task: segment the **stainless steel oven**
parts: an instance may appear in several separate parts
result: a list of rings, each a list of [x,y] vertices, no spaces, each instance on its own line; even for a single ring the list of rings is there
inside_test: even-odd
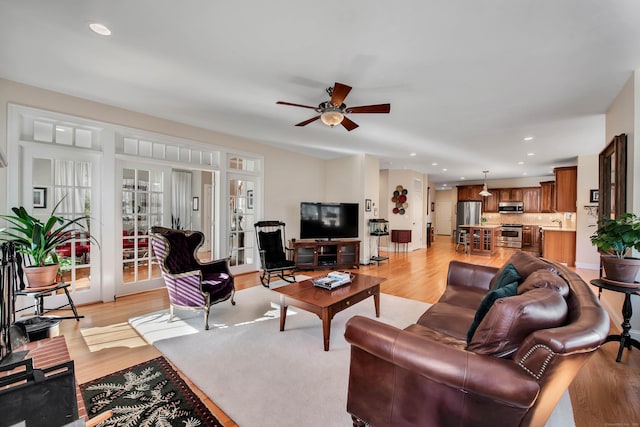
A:
[[[523,224],[502,224],[497,244],[498,246],[505,247],[521,249],[522,247],[522,242]]]

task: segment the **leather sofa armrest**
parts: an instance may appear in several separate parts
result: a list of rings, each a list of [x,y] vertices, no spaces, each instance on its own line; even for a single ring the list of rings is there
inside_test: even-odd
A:
[[[458,261],[450,261],[447,279],[447,287],[451,286],[470,287],[489,291],[491,279],[497,274],[498,268]]]
[[[466,393],[470,393],[508,405],[521,408],[528,408],[532,406],[540,391],[538,382],[511,360],[484,356],[451,347],[423,336],[417,335],[371,319],[359,316],[355,316],[346,323],[345,339],[352,345],[387,363],[414,373],[426,379]]]

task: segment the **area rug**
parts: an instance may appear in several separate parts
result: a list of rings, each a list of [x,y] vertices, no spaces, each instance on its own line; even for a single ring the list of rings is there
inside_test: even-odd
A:
[[[356,314],[375,318],[373,299],[367,299],[337,314],[331,322],[330,351],[324,352],[321,322],[318,316],[289,306],[285,332],[279,332],[279,294],[260,286],[236,292],[237,306],[224,303],[213,307],[210,320],[211,328],[208,332],[202,329],[202,314],[179,310],[173,323],[169,323],[167,310],[129,319],[132,326],[155,346],[201,390],[241,427],[302,426],[351,426],[351,420],[346,410],[346,402],[350,349],[343,336],[346,321]],[[428,304],[381,293],[381,321],[402,328],[413,323],[428,308]],[[565,427],[574,425],[570,399],[565,394],[547,427]]]
[[[186,427],[223,426],[209,410],[165,359],[163,356],[111,374],[80,386],[89,418],[111,409],[114,414],[98,426],[175,426]]]

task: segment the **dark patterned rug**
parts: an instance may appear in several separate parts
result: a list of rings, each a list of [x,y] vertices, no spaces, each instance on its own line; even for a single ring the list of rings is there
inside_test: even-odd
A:
[[[214,427],[222,425],[165,359],[163,356],[111,374],[80,386],[89,418],[91,418],[109,409],[113,410],[113,415],[98,426],[105,427],[109,426],[188,427]]]

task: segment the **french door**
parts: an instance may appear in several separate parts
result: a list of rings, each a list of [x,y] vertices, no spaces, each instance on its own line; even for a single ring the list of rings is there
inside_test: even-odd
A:
[[[100,248],[102,223],[99,192],[101,187],[100,180],[100,154],[81,150],[71,150],[60,147],[34,143],[24,143],[23,148],[24,152],[22,173],[23,177],[22,204],[33,216],[44,221],[51,215],[55,207],[55,215],[70,219],[85,217],[89,218],[81,222],[82,228],[74,232],[74,239],[68,244],[59,246],[56,251],[60,266],[60,273],[63,281],[70,284],[70,291],[75,304],[85,304],[101,300],[101,255]],[[63,305],[67,303],[65,295],[54,295],[47,299],[47,306]]]
[[[258,263],[256,246],[254,224],[256,220],[256,212],[258,205],[258,194],[256,181],[254,177],[241,174],[229,173],[227,179],[228,203],[228,246],[231,271],[236,274],[255,271]]]
[[[164,286],[159,266],[152,251],[150,236],[150,229],[155,225],[170,227],[171,219],[169,210],[170,198],[171,168],[164,166],[140,163],[122,160],[118,162],[117,175],[119,184],[116,190],[120,220],[115,234],[122,237],[116,239],[116,262],[118,266],[115,290],[118,296],[156,288]]]

